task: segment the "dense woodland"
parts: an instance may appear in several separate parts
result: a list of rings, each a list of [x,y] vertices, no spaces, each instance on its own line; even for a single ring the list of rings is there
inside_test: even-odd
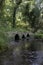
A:
[[[1,46],[4,42],[5,43],[6,36],[5,36],[3,32],[10,31],[8,32],[13,31],[13,32],[18,31],[22,31],[20,32],[24,31],[22,32],[27,31],[34,33],[38,33],[40,36],[40,33],[43,38],[42,34],[43,36],[43,0],[0,0],[0,43],[2,43]],[[5,39],[4,40],[4,38],[5,38]]]
[[[9,31],[13,29],[14,30],[15,30],[15,26],[17,30],[17,28],[24,30],[27,30],[33,32],[41,31],[43,34],[43,0],[0,0],[0,30],[5,30],[5,31],[9,30]]]

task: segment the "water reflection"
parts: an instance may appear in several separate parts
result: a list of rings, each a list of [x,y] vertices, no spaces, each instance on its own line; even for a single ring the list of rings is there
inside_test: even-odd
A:
[[[0,65],[43,65],[43,42],[41,41],[36,40],[30,41],[28,41],[24,40],[26,41],[23,40],[19,42],[14,42],[13,40],[10,46],[10,48],[5,51],[1,53],[0,54]]]

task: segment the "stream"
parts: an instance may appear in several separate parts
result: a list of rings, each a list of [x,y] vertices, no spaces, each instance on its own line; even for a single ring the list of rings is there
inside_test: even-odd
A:
[[[21,42],[21,40],[17,42],[13,41],[12,40],[9,44],[9,49],[5,50],[4,52],[0,53],[0,65],[43,65],[43,42],[39,40],[29,40],[31,41],[27,40],[28,41],[24,40],[26,41],[22,40]]]

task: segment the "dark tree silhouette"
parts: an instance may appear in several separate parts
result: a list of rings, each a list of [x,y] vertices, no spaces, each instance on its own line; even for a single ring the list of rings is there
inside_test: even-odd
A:
[[[17,9],[22,1],[23,0],[16,0],[16,6],[14,8],[13,17],[13,21],[12,26],[14,29],[15,25],[15,21],[16,17],[15,17]]]

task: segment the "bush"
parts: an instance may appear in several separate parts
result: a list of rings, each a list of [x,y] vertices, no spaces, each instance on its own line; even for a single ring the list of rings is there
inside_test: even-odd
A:
[[[36,39],[43,39],[43,34],[37,34],[33,37]]]
[[[5,48],[7,45],[7,41],[8,41],[7,37],[4,32],[0,32],[0,52],[4,50],[5,50]]]

